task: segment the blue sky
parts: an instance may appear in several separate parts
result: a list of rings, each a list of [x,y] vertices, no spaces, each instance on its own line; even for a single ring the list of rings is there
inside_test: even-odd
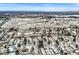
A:
[[[77,3],[0,3],[0,11],[79,11],[79,4]]]

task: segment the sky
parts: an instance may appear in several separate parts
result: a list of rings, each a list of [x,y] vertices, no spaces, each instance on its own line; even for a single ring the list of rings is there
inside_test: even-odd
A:
[[[0,11],[79,11],[79,3],[0,3]]]

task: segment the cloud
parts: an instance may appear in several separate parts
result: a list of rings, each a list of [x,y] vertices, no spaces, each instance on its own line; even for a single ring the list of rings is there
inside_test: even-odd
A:
[[[73,4],[77,7],[79,7],[79,3],[75,3]]]
[[[14,8],[12,9],[22,11],[22,10],[27,11],[74,11],[79,10],[79,8],[77,7],[72,8],[70,7],[63,7],[59,6],[61,7],[55,6],[48,6],[44,5],[46,6],[26,6]]]
[[[69,7],[65,5],[61,6],[55,6],[55,4],[39,4],[35,6],[36,5],[33,5],[29,4],[31,5],[23,4],[25,5],[21,4],[0,4],[0,10],[3,11],[74,11],[79,10],[78,6],[79,4],[71,4],[75,6],[75,7],[71,8],[73,7]],[[57,5],[58,5],[58,4],[57,3]]]

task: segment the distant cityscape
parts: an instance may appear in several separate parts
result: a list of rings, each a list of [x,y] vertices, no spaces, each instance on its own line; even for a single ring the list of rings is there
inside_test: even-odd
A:
[[[17,3],[11,4],[13,3],[8,4],[3,3],[1,4],[0,5],[0,55],[79,55],[79,10],[78,12],[79,8],[78,9],[79,5],[79,4],[71,3],[72,4],[64,3],[49,3],[51,4],[47,3],[38,3],[34,4],[36,3],[31,4],[30,2],[29,4],[23,3],[25,4],[21,3]]]

